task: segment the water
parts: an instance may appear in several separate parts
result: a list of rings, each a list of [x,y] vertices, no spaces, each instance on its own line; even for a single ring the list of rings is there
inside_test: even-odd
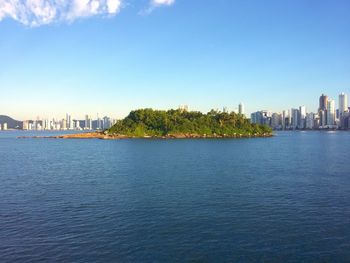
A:
[[[0,262],[255,262],[350,262],[350,164],[349,159],[350,133],[344,132],[325,133],[321,132],[292,132],[278,133],[274,138],[230,140],[126,140],[114,141],[92,140],[15,139],[24,132],[0,132]]]

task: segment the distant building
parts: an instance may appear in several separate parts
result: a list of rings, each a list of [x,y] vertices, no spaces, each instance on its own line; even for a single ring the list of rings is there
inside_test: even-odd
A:
[[[245,115],[245,111],[244,104],[241,102],[238,107],[238,113],[242,115]]]
[[[189,109],[188,105],[180,105],[179,108],[180,111],[183,112],[188,112],[189,110]]]
[[[62,125],[64,128],[65,129],[71,130],[75,127],[73,127],[73,122],[72,118],[70,114],[66,114],[66,123]]]
[[[23,130],[29,130],[29,121],[23,121]]]
[[[299,115],[300,117],[299,110],[297,109],[291,109],[292,120],[291,121],[291,128],[293,129],[297,129],[299,126]]]
[[[325,128],[327,125],[327,111],[325,110],[320,110],[319,113],[319,127],[321,128]]]
[[[282,128],[282,115],[277,113],[273,113],[271,117],[271,128],[277,130],[283,129]]]
[[[90,130],[90,128],[92,125],[90,127],[90,120],[89,115],[85,115],[85,122],[84,129],[86,130]]]
[[[76,130],[80,130],[81,129],[80,125],[80,121],[79,120],[75,120],[75,128]]]
[[[335,101],[333,99],[329,99],[327,103],[327,125],[330,129],[331,128],[335,125]]]
[[[328,96],[323,94],[322,94],[319,99],[319,110],[321,110],[326,111],[327,109]]]
[[[8,124],[7,123],[3,123],[3,129],[4,131],[8,129]]]
[[[272,116],[271,112],[264,110],[256,112],[255,112],[251,114],[251,123],[255,124],[266,125],[270,126],[271,124],[271,118]]]
[[[299,113],[298,128],[300,129],[304,129],[306,124],[306,107],[304,106],[300,106],[299,109]]]
[[[311,130],[315,128],[315,114],[313,113],[309,113],[306,115],[305,124],[305,129],[307,129]]]
[[[67,130],[67,125],[68,121],[66,119],[62,119],[61,124],[61,129],[63,130]]]
[[[109,117],[105,116],[103,119],[103,129],[107,129],[111,128],[112,124],[111,126],[111,119]]]
[[[344,113],[348,111],[348,98],[347,94],[345,94],[344,92],[339,95],[339,117],[341,117]]]
[[[319,116],[320,128],[325,128],[327,125],[327,110],[328,96],[323,94],[322,94],[319,99],[319,107],[318,112]]]

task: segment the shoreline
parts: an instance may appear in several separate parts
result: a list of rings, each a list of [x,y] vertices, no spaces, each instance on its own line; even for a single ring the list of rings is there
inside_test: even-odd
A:
[[[273,134],[258,134],[246,135],[242,134],[230,135],[214,135],[206,136],[208,135],[190,134],[171,134],[163,136],[132,136],[117,134],[107,134],[95,132],[87,133],[69,134],[53,136],[20,136],[16,138],[21,139],[28,139],[32,138],[37,139],[94,139],[109,140],[132,139],[228,139],[251,138],[266,138],[273,137]]]

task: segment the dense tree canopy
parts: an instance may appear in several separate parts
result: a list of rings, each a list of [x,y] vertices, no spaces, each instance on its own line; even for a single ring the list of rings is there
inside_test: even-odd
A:
[[[127,117],[122,120],[119,120],[113,127],[108,130],[108,133],[113,134],[120,134],[139,137],[148,136],[166,136],[178,134],[191,134],[201,136],[213,137],[216,136],[228,136],[244,135],[242,136],[256,135],[271,134],[272,130],[266,126],[251,124],[249,120],[242,115],[233,112],[229,113],[212,110],[206,114],[196,111],[191,112],[179,110],[170,110],[166,111],[149,109],[140,109],[131,112]]]

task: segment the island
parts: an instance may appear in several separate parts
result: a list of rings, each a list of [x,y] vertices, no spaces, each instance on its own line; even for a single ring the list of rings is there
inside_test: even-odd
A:
[[[36,138],[86,139],[116,139],[139,138],[157,138],[168,139],[175,138],[241,138],[264,137],[271,137],[273,133],[272,129],[265,125],[251,124],[249,120],[244,115],[233,112],[224,112],[213,110],[205,114],[198,111],[187,111],[179,109],[175,110],[168,110],[139,109],[130,112],[128,116],[123,119],[116,122],[111,128],[104,131],[96,132],[90,132],[75,134],[67,134],[63,135],[42,137],[38,136]]]

